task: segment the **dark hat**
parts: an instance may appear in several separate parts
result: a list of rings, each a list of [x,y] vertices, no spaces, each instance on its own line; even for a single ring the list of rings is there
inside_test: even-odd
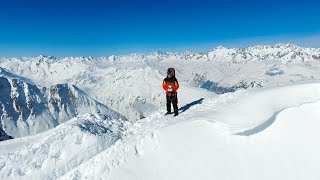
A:
[[[171,67],[172,68],[168,68],[167,73],[168,77],[170,75],[171,76],[175,76],[175,69]]]

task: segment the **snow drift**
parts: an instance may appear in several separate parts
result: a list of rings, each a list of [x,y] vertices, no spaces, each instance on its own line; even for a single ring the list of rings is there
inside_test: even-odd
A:
[[[74,118],[69,121],[43,133],[29,137],[13,139],[13,140],[1,142],[0,169],[1,179],[14,179],[18,178],[27,179],[54,179],[64,174],[80,164],[84,162],[105,150],[117,140],[120,139],[124,129],[124,122],[120,119],[113,119],[109,120],[96,114],[87,114]]]

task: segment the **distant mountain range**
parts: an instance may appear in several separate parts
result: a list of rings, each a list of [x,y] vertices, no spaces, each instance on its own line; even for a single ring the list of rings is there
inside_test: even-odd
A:
[[[118,61],[141,60],[149,60],[153,59],[158,60],[174,59],[193,60],[202,60],[225,61],[231,61],[236,62],[251,61],[270,60],[293,61],[316,60],[320,60],[320,48],[305,48],[297,46],[293,44],[277,44],[275,45],[261,45],[251,46],[244,48],[230,48],[219,46],[208,51],[199,53],[189,52],[189,51],[181,53],[167,52],[158,51],[150,54],[135,53],[128,55],[124,55],[118,56],[112,55],[108,57],[95,57],[91,56],[87,57],[66,57],[61,59],[54,56],[41,55],[35,58],[30,57],[10,58],[2,58],[2,60],[9,59],[18,59],[22,61],[27,61],[31,59],[40,62],[38,63],[44,62],[51,63],[58,60],[73,59],[89,60],[112,61]]]

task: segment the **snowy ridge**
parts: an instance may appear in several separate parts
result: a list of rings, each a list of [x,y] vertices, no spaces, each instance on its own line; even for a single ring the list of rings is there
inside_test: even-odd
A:
[[[102,178],[115,180],[120,179],[223,179],[228,178],[235,179],[299,179],[303,177],[309,179],[316,179],[320,177],[318,173],[320,143],[315,138],[319,136],[318,126],[320,125],[318,121],[320,104],[320,83],[314,83],[257,90],[247,90],[215,96],[204,97],[200,95],[187,103],[182,101],[180,109],[181,114],[177,117],[163,116],[164,110],[152,114],[146,118],[133,122],[106,121],[97,115],[83,115],[44,133],[29,137],[21,138],[10,141],[0,142],[0,177],[5,179],[10,178],[16,178],[27,179],[31,177],[38,179],[98,179]]]
[[[16,79],[17,76],[9,74],[10,76],[6,78],[7,73],[0,76],[0,88],[1,92],[0,97],[0,120],[1,124],[0,128],[7,134],[13,137],[18,137],[35,134],[52,128],[78,115],[79,114],[96,112],[105,115],[107,119],[116,118],[126,119],[124,117],[100,103],[91,98],[75,86],[70,86],[66,84],[60,84],[53,86],[49,89],[44,88],[40,88],[35,85],[27,83],[22,80],[23,78]]]
[[[224,61],[228,61],[239,62],[250,61],[273,60],[277,60],[285,62],[293,62],[315,60],[320,60],[320,48],[305,48],[297,46],[293,44],[281,44],[269,45],[261,45],[251,46],[244,48],[229,48],[221,46],[212,49],[206,52],[196,53],[187,51],[182,53],[166,52],[159,51],[149,54],[135,53],[128,55],[124,55],[118,56],[112,55],[108,57],[102,57],[96,58],[91,56],[89,57],[68,57],[61,59],[56,58],[58,57],[41,55],[35,58],[28,57],[14,58],[2,58],[1,61],[22,61],[27,62],[33,59],[37,65],[42,63],[49,64],[56,61],[61,61],[61,62],[72,59],[75,59],[79,61],[88,61],[88,60],[117,63],[132,61],[155,60],[170,60],[174,59],[189,60],[201,60]]]
[[[0,76],[2,77],[6,77],[10,79],[17,79],[25,82],[29,84],[33,84],[33,82],[31,80],[24,77],[20,76],[17,75],[12,73],[6,69],[5,68],[1,68],[0,66]]]
[[[221,46],[212,50],[208,54],[209,59],[233,61],[233,62],[256,61],[265,61],[276,60],[281,61],[285,63],[290,62],[297,62],[313,60],[319,60],[319,56],[320,52],[318,48],[302,48],[292,44],[277,44],[275,45],[265,45],[251,46],[247,48],[226,48]]]

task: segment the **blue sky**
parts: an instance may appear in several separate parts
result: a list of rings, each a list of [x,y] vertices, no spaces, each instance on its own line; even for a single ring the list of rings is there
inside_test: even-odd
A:
[[[42,54],[61,56],[107,56],[113,54],[126,54],[136,52],[146,53],[159,50],[164,51],[205,51],[219,45],[230,47],[241,47],[258,44],[293,43],[308,47],[320,47],[320,15],[319,11],[320,3],[316,1],[244,0],[225,0],[215,1],[187,0],[139,0],[135,1],[113,0],[102,1],[98,0],[5,0],[0,2],[0,57],[21,56],[35,56]]]

